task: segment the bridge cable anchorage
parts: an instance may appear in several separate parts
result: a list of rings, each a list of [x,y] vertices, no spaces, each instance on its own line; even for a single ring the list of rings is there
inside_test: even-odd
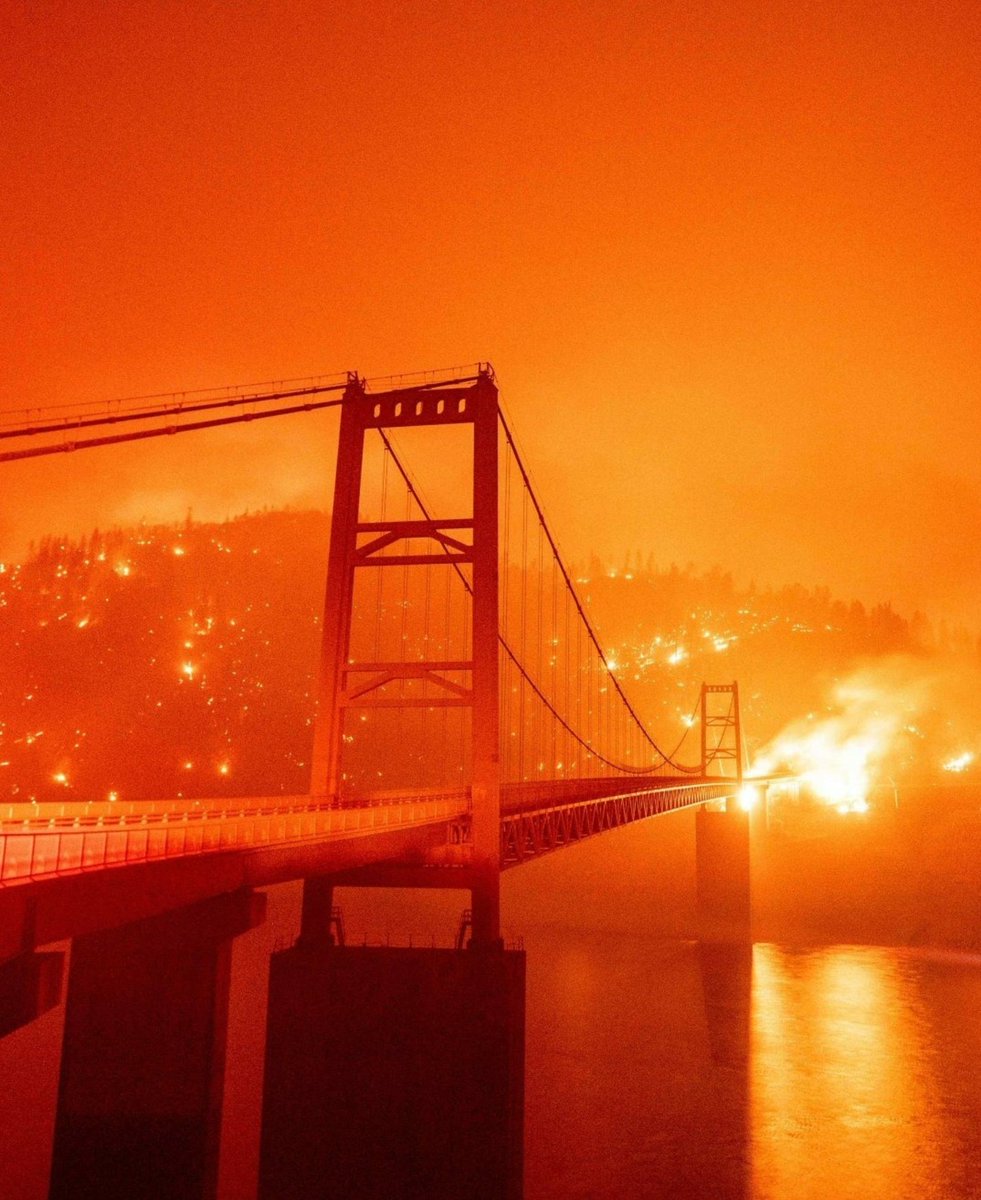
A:
[[[646,741],[658,754],[660,760],[643,768],[618,762],[599,751],[570,724],[536,682],[504,635],[498,633],[498,641],[505,655],[534,694],[566,732],[587,754],[611,769],[627,774],[646,775],[668,764],[681,773],[695,775],[701,773],[701,767],[678,763],[674,757],[678,750],[666,755],[649,734],[627,698],[610,668],[597,636],[587,617],[559,553],[554,539],[544,520],[542,509],[531,489],[529,477],[517,453],[513,438],[499,410],[499,417],[525,486],[526,495],[533,505],[580,621],[598,654],[603,667],[636,727]],[[410,473],[398,454],[384,429],[379,428],[379,434],[424,519],[430,522],[433,518]],[[467,593],[472,595],[472,586],[459,565],[454,561],[453,566]],[[527,527],[523,518],[523,557],[527,556],[525,531]],[[521,607],[527,622],[526,596]],[[683,743],[689,732],[687,728],[678,746]],[[519,743],[523,732],[523,723],[519,729]],[[519,747],[519,765],[523,753]]]

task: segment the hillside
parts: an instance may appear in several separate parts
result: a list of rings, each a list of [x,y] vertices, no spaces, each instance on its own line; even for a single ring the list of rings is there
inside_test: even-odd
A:
[[[328,530],[324,513],[263,512],[220,523],[97,531],[80,541],[48,537],[23,563],[3,565],[0,585],[0,797],[11,799],[79,797],[290,793],[307,788]],[[738,588],[729,574],[647,565],[612,569],[596,561],[576,572],[580,591],[627,691],[666,746],[682,734],[702,681],[740,680],[749,746],[759,746],[792,719],[823,705],[828,681],[849,671],[854,663],[903,654],[927,664],[976,659],[977,652],[966,633],[932,629],[923,616],[904,619],[883,603],[870,608],[833,598],[826,590]],[[910,746],[907,767],[923,766]],[[393,622],[396,613],[385,610],[377,620]]]

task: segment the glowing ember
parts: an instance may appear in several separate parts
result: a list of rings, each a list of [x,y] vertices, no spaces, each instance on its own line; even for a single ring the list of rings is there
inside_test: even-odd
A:
[[[971,752],[964,752],[959,755],[946,761],[942,765],[943,770],[954,773],[961,773],[965,771],[975,759],[975,755]]]

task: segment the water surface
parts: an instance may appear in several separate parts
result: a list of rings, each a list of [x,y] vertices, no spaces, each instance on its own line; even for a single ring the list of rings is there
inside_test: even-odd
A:
[[[714,1197],[756,1200],[977,1200],[981,1187],[981,956],[858,946],[799,949],[760,943],[749,953],[714,951],[689,942],[554,929],[528,930],[528,1017],[526,1103],[527,1200]]]

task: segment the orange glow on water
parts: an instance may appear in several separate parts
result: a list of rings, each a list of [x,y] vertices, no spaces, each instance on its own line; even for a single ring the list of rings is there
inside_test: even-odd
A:
[[[875,949],[839,947],[802,955],[779,968],[776,947],[756,946],[753,958],[752,1071],[750,1086],[754,1195],[792,1196],[800,1194],[802,1164],[809,1163],[807,1195],[829,1195],[848,1178],[857,1196],[942,1195],[933,1189],[944,1176],[943,1138],[938,1133],[938,1110],[928,1080],[911,1068],[932,1034],[903,994],[909,984],[893,954]],[[870,1147],[881,1147],[881,1153],[869,1153]]]

